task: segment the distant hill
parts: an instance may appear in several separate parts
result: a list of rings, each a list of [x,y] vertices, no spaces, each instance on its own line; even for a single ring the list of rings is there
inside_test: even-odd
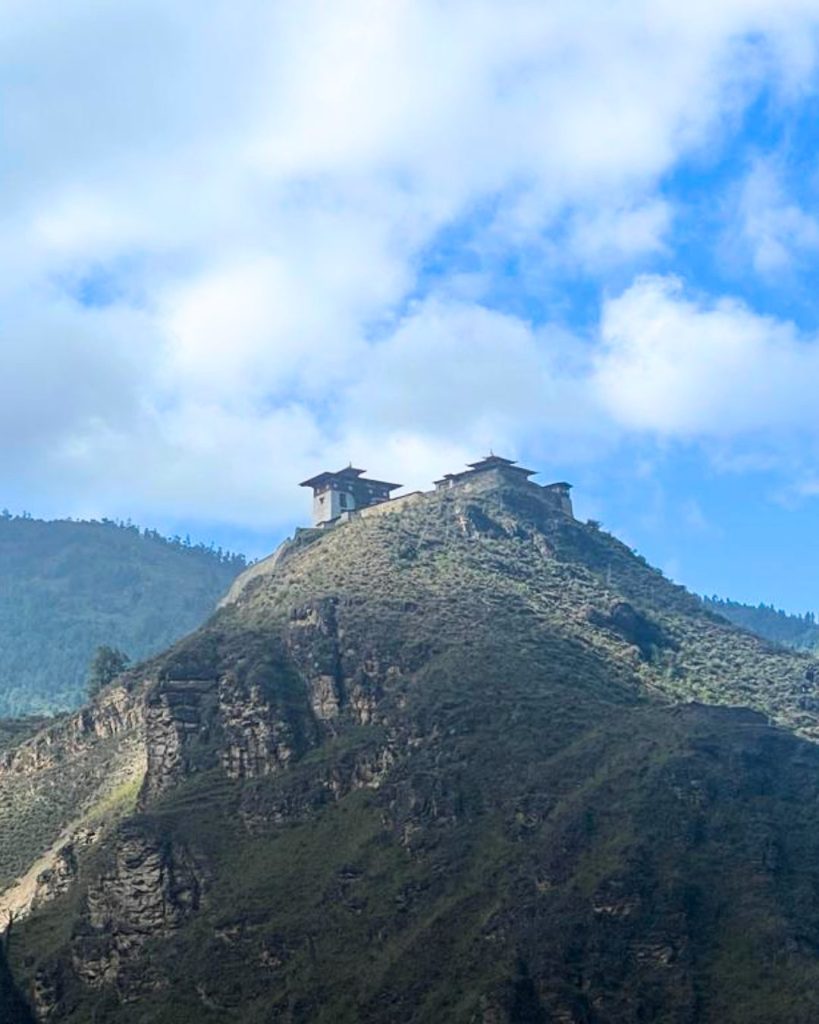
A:
[[[4,513],[0,517],[0,716],[47,713],[75,707],[84,699],[87,668],[96,646],[106,644],[120,648],[134,661],[156,652],[201,624],[244,564],[244,558],[147,531],[131,525],[111,522],[45,521]]]
[[[809,612],[804,615],[793,615],[764,604],[754,606],[715,597],[703,599],[706,608],[721,615],[733,623],[751,631],[764,638],[798,650],[811,651],[819,650],[819,626],[814,613]]]

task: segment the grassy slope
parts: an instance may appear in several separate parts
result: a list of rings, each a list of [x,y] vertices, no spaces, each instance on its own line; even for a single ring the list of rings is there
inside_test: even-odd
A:
[[[518,651],[522,661],[533,656],[548,662],[550,672],[571,673],[573,662],[583,662],[585,690],[591,685],[590,670],[604,689],[627,678],[641,689],[670,698],[752,706],[812,736],[819,718],[810,701],[817,688],[808,677],[813,661],[731,626],[703,607],[700,600],[670,581],[610,535],[567,519],[543,519],[541,509],[524,495],[493,492],[466,502],[466,514],[454,498],[445,498],[328,534],[278,569],[270,578],[253,580],[239,603],[222,618],[229,630],[232,616],[242,627],[254,622],[267,628],[283,621],[298,602],[342,593],[349,604],[350,629],[381,644],[393,636],[405,647],[468,646],[477,635],[493,636]],[[589,620],[589,611],[603,610],[619,600],[629,601],[659,626],[666,640],[647,658],[640,658],[629,638]],[[371,608],[377,604],[382,617],[370,630]]]
[[[207,765],[132,821],[193,852],[206,867],[206,895],[201,911],[175,935],[149,945],[134,970],[169,982],[124,1006],[114,989],[90,991],[69,977],[65,1021],[249,1021],[333,1022],[532,1021],[696,1021],[806,1024],[816,1019],[819,975],[819,751],[749,713],[670,704],[694,696],[720,702],[751,704],[812,736],[817,726],[804,697],[809,662],[731,629],[605,534],[571,523],[547,520],[520,495],[494,493],[459,502],[449,499],[335,530],[249,586],[241,601],[172,653],[164,666],[172,677],[269,670],[269,650],[295,610],[309,602],[334,597],[347,658],[411,666],[382,699],[380,725],[344,728],[281,775],[233,784]],[[36,915],[20,930],[14,960],[23,975],[67,956],[83,886]],[[360,789],[333,800],[325,782],[388,743],[398,754],[379,789]],[[654,641],[640,653],[616,621],[605,625],[611,603],[625,599],[651,618]],[[85,878],[97,877],[104,848],[84,865]],[[273,811],[289,808],[283,824]]]
[[[56,841],[63,829],[97,824],[124,800],[129,811],[133,805],[134,788],[141,782],[142,766],[137,738],[132,735],[121,735],[94,743],[78,756],[70,757],[35,775],[33,779],[23,775],[3,778],[0,806],[0,892],[23,876],[33,862]]]
[[[111,524],[0,518],[0,716],[48,712],[77,706],[83,701],[86,672],[93,652],[100,643],[120,647],[135,660],[153,654],[201,623],[227,588],[241,565],[204,549],[185,547],[136,530]]]

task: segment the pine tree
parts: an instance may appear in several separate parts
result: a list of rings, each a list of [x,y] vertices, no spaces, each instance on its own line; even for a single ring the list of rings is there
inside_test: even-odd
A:
[[[87,687],[89,697],[94,697],[118,675],[125,671],[130,662],[130,658],[123,652],[116,648],[106,645],[102,645],[97,648],[89,667]]]

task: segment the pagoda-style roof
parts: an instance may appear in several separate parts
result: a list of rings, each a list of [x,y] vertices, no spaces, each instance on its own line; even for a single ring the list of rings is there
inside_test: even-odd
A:
[[[474,474],[495,469],[510,470],[514,473],[526,477],[533,476],[537,472],[519,467],[515,461],[491,453],[488,456],[474,463],[468,464],[469,468],[461,473],[447,473],[441,480],[435,481],[437,487],[449,481],[459,481],[470,477]]]
[[[326,471],[302,482],[299,486],[317,488],[322,486],[332,481],[337,481],[348,485],[354,483],[375,484],[393,491],[403,485],[362,477],[366,470],[355,468],[351,465],[335,472]]]
[[[475,469],[494,468],[500,466],[511,466],[515,465],[515,461],[490,453],[490,455],[485,457],[477,462],[473,463],[467,464],[470,468]]]
[[[478,472],[497,468],[504,469],[512,469],[514,472],[524,474],[528,476],[534,475],[536,471],[525,469],[517,465],[516,461],[512,460],[490,453],[491,454],[475,463],[469,464],[470,469]]]

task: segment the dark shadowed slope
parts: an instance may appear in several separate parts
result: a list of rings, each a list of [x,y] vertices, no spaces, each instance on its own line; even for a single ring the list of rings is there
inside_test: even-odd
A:
[[[0,944],[0,1021],[4,1024],[34,1024],[34,1019],[24,1001],[17,990],[14,984],[6,963],[2,944]]]
[[[92,840],[81,830],[35,888],[33,913],[18,927],[12,967],[48,1022],[247,1022],[464,1024],[665,1022],[669,1024],[807,1024],[819,1018],[819,748],[802,738],[816,735],[814,663],[731,628],[609,536],[558,513],[534,485],[508,486],[496,481],[381,509],[326,533],[304,533],[278,559],[249,571],[224,609],[202,630],[110,689],[92,710],[20,745],[0,767],[0,785],[13,791],[44,843],[57,823],[35,819],[32,801],[54,783],[56,765],[71,763],[73,784],[99,825]],[[142,786],[137,809],[123,796],[101,796],[114,770]],[[758,713],[690,701],[753,705]]]
[[[0,716],[50,712],[79,706],[84,700],[87,669],[96,646],[105,644],[121,648],[134,660],[155,653],[203,622],[244,563],[230,556],[165,540],[157,534],[115,524],[62,521],[45,522],[28,518],[0,517]]]

